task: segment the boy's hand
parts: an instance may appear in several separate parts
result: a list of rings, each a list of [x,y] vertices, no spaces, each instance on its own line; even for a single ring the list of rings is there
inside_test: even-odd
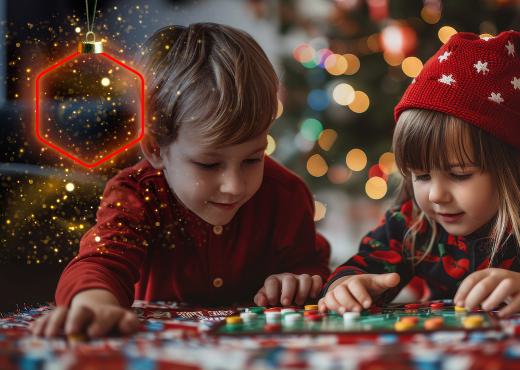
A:
[[[398,285],[400,278],[397,273],[388,273],[384,274],[367,274],[353,275],[342,278],[335,281],[326,294],[318,303],[320,312],[328,310],[344,313],[346,311],[356,311],[358,312],[371,306],[374,298],[378,296],[388,289]]]
[[[490,269],[480,270],[472,273],[463,280],[454,297],[454,301],[457,306],[463,306],[470,310],[480,305],[484,311],[488,311],[492,310],[502,303],[506,303],[505,307],[498,312],[499,317],[506,317],[516,312],[520,311],[520,273],[499,268],[488,268]]]
[[[89,338],[94,338],[103,336],[114,330],[122,334],[130,334],[138,330],[139,326],[139,322],[134,312],[120,306],[117,301],[113,302],[112,299],[97,299],[88,300],[91,298],[104,298],[104,291],[99,296],[100,290],[93,290],[80,293],[84,295],[78,300],[74,299],[71,304],[70,308],[59,306],[49,313],[39,318],[32,324],[31,329],[33,334],[39,336],[51,337],[63,335],[82,335],[87,334]]]
[[[290,273],[283,273],[281,274],[275,274],[270,276],[265,280],[264,285],[257,293],[254,298],[254,302],[259,306],[276,305],[280,302],[283,306],[287,306],[294,302],[298,305],[303,305],[308,298],[317,298],[323,284],[322,279],[319,275],[315,275],[311,276],[307,274],[303,274],[299,275]]]

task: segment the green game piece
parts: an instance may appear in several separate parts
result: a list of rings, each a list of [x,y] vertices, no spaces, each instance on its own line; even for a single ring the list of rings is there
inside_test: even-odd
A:
[[[249,313],[250,312],[258,314],[262,314],[266,308],[267,307],[259,306],[255,306],[253,307],[249,307],[246,309]]]

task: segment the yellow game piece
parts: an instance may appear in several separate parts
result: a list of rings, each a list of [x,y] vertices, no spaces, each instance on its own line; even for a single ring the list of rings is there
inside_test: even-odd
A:
[[[70,344],[74,344],[84,342],[86,342],[88,338],[87,337],[85,334],[69,334],[71,335],[67,335],[67,339]]]
[[[226,317],[226,324],[234,325],[235,324],[240,324],[242,323],[242,319],[238,316],[228,316],[230,317]]]
[[[481,327],[484,321],[483,317],[480,315],[472,315],[465,318],[464,318],[463,322],[463,326],[467,329],[471,329]]]
[[[425,320],[424,324],[424,328],[427,330],[434,330],[440,328],[444,325],[444,319],[441,317],[433,317],[426,320]]]
[[[398,331],[406,331],[414,328],[415,326],[415,324],[410,321],[397,321],[394,326],[395,330]]]
[[[465,307],[461,306],[454,306],[455,313],[456,312],[465,312],[467,311]]]
[[[419,320],[417,316],[405,316],[400,319],[401,322],[408,322],[414,325],[416,325],[417,324]]]
[[[305,305],[304,308],[305,311],[318,310],[318,305]]]

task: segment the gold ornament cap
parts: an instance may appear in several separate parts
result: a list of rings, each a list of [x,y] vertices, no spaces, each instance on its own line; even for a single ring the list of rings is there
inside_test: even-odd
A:
[[[84,41],[78,44],[78,51],[81,53],[88,53],[93,54],[102,53],[103,51],[103,45],[101,41],[97,41],[95,40],[95,36],[93,32],[90,31],[86,33],[86,41]],[[93,40],[89,40],[89,35],[91,35]]]

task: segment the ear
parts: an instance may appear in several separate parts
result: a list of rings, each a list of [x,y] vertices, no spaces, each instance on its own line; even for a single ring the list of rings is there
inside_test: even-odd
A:
[[[145,135],[140,142],[141,149],[145,157],[155,169],[160,169],[164,168],[163,160],[161,156],[161,149],[155,138],[150,135]]]

